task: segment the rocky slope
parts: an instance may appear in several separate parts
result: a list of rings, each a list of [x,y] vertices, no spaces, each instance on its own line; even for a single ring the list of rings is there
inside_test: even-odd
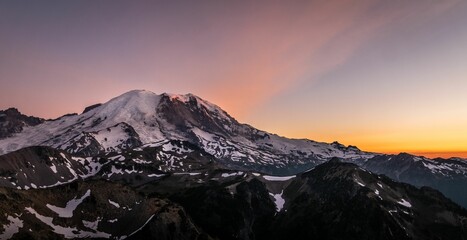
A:
[[[56,187],[44,190],[36,190],[22,191],[5,188],[0,188],[0,198],[3,202],[0,206],[0,223],[2,230],[0,230],[0,239],[83,239],[121,239],[130,238],[144,228],[155,228],[153,237],[160,239],[194,239],[203,234],[191,221],[186,215],[182,207],[167,200],[152,197],[148,198],[123,185],[104,181],[89,181],[87,182],[77,182],[63,186]],[[159,229],[169,230],[175,223],[180,227],[170,232],[177,238],[159,238]]]
[[[464,239],[467,235],[467,211],[446,198],[439,192],[433,189],[425,187],[419,189],[410,185],[395,182],[385,176],[372,174],[352,164],[344,163],[334,159],[296,178],[284,191],[287,212],[280,215],[275,228],[279,229],[277,235],[279,239],[307,239],[311,238],[324,239]]]
[[[276,177],[255,173],[233,171],[216,167],[199,174],[172,174],[135,186],[96,179],[76,182],[51,188],[24,191],[0,187],[1,211],[6,214],[0,216],[0,236],[27,239],[99,238],[124,239],[311,239],[465,239],[467,235],[467,211],[446,198],[435,190],[428,188],[418,189],[409,185],[395,182],[384,176],[372,174],[353,164],[332,160],[306,173],[287,177]]]

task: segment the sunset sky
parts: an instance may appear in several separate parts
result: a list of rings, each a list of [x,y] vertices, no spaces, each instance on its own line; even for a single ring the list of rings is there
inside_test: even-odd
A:
[[[15,107],[27,115],[54,118],[70,112],[82,112],[85,106],[104,101],[133,89],[146,89],[154,92],[193,93],[220,106],[239,121],[282,136],[355,145],[364,150],[382,152],[408,152],[432,157],[467,156],[467,1],[455,0],[335,1],[127,1],[8,1],[0,1],[0,109]]]

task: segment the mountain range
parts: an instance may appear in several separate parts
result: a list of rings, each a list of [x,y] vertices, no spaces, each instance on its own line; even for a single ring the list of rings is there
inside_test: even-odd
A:
[[[112,99],[108,102],[87,107],[81,114],[69,114],[50,120],[24,115],[12,107],[0,113],[0,210],[0,239],[54,239],[77,238],[144,239],[391,239],[467,239],[467,160],[458,158],[444,159],[430,159],[405,153],[390,155],[363,151],[354,146],[345,146],[337,142],[326,143],[305,139],[290,139],[256,129],[249,125],[240,123],[219,107],[194,95],[158,94],[142,90],[134,90]]]

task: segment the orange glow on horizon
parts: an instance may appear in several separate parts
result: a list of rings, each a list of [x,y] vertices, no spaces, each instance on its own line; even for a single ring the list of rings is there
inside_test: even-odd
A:
[[[276,128],[262,129],[285,137],[301,139],[308,139],[320,142],[325,142],[329,143],[337,141],[347,146],[351,145],[355,146],[364,151],[379,153],[392,154],[406,153],[429,158],[435,158],[439,157],[444,158],[458,157],[467,159],[467,150],[465,144],[467,141],[467,134],[463,132],[464,130],[455,128],[451,131],[447,131],[445,127],[439,131],[435,131],[432,129],[417,128],[400,130],[388,129],[373,132],[358,129],[344,134],[343,130],[338,128],[334,129],[328,127],[320,129],[318,125],[315,129],[309,129],[307,133],[300,129],[301,125],[296,124],[299,126],[296,131],[289,131],[289,129]]]
[[[447,158],[456,157],[463,158],[467,159],[467,151],[462,151],[442,152],[428,152],[408,151],[402,151],[413,155],[422,156],[433,159],[434,158]],[[382,153],[389,154],[398,154],[402,152],[398,151],[394,151],[392,152],[384,152]]]

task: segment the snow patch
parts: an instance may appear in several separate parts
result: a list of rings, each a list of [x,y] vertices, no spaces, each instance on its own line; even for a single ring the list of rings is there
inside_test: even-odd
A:
[[[388,211],[392,216],[393,213],[397,213],[397,210],[388,210]]]
[[[440,164],[436,165],[428,162],[426,161],[424,161],[422,162],[425,167],[429,169],[433,172],[440,171],[444,170],[453,171],[453,169],[449,167],[444,165],[445,164]]]
[[[124,171],[120,170],[122,169],[117,169],[113,164],[111,167],[111,173],[108,174],[107,177],[110,177],[114,174],[124,174]]]
[[[397,202],[399,204],[404,206],[408,208],[411,208],[412,207],[411,203],[405,200],[406,199],[401,199],[401,200]]]
[[[283,189],[280,194],[276,194],[270,193],[268,194],[274,198],[274,202],[276,206],[276,208],[278,212],[282,210],[285,203],[285,199],[282,197],[283,191]]]
[[[110,200],[109,198],[108,201],[108,202],[117,208],[120,208],[120,205],[119,204],[115,202]]]
[[[99,222],[103,219],[100,217],[99,217],[94,221],[88,221],[84,220],[82,221],[84,226],[90,229],[92,229],[96,231],[97,231],[98,226]]]
[[[148,177],[161,177],[167,175],[165,174],[149,174]]]
[[[241,175],[244,173],[240,171],[241,172],[227,173],[222,173],[221,176],[222,177],[224,178],[229,177]]]
[[[23,227],[23,222],[19,217],[7,216],[7,219],[10,223],[6,225],[3,225],[4,232],[2,233],[0,233],[0,239],[9,239],[13,237],[13,235],[19,232],[19,229]]]
[[[296,177],[295,175],[289,176],[273,176],[263,175],[263,178],[269,181],[286,181]]]
[[[363,187],[364,187],[366,186],[362,183],[357,180],[359,179],[354,179],[355,182],[359,185]]]
[[[50,204],[46,204],[46,205],[49,209],[53,211],[59,215],[59,217],[66,218],[71,218],[73,215],[73,211],[81,204],[84,199],[90,196],[91,190],[87,190],[87,191],[82,197],[77,199],[76,197],[73,199],[67,202],[66,206],[63,208],[55,206]]]

